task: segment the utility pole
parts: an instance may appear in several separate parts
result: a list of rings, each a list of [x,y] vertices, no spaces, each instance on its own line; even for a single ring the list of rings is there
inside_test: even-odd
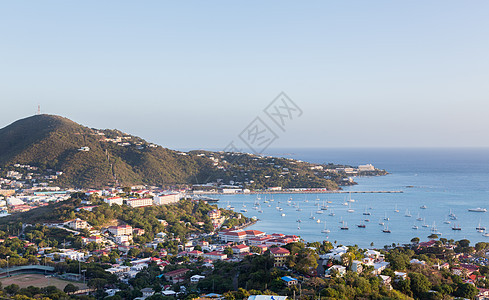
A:
[[[9,257],[11,256],[8,256],[6,257],[7,261],[7,277],[11,277],[9,275]]]

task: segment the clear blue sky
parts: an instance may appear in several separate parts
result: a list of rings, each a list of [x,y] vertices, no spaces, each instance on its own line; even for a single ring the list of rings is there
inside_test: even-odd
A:
[[[284,91],[303,109],[303,115],[288,124],[285,133],[274,127],[279,137],[273,147],[468,146],[489,146],[489,17],[489,2],[485,1],[249,1],[117,1],[3,1],[0,5],[0,75],[1,127],[21,118],[34,114],[39,103],[43,112],[65,116],[90,127],[119,129],[171,148],[221,148],[234,139],[253,120],[280,91]]]

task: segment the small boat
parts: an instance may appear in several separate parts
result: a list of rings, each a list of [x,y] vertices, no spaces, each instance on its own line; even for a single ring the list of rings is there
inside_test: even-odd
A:
[[[396,203],[394,212],[399,213],[399,208],[398,210],[397,205]]]
[[[284,217],[285,215],[285,213],[282,213],[281,216]]]
[[[321,206],[321,210],[327,210],[328,208],[328,204],[327,206],[323,200],[323,205]]]
[[[324,229],[320,232],[325,233],[330,233],[330,230],[326,228],[326,222],[324,222]]]
[[[348,203],[346,202],[343,203],[344,206],[348,206]]]
[[[349,207],[347,211],[349,213],[353,213],[354,212],[354,208],[353,210],[349,204]]]
[[[302,223],[301,219],[297,219],[296,222],[300,223],[301,221]]]
[[[368,219],[363,220],[366,222],[370,222],[370,220]]]
[[[480,232],[481,231],[485,231],[486,229],[485,227],[481,226],[481,218],[479,221],[478,227],[477,225],[476,230]]]
[[[355,200],[351,198],[351,190],[349,193],[349,197],[348,202],[355,202]]]
[[[331,210],[329,214],[329,216],[335,216],[335,214],[333,210]]]
[[[379,225],[383,226],[385,225],[384,221],[383,223],[381,219],[379,219]]]
[[[483,236],[485,237],[489,237],[489,233],[484,233]]]
[[[427,207],[428,206],[424,205],[419,208],[421,209],[427,209]]]
[[[300,204],[297,204],[297,208],[296,211],[302,211],[302,210],[299,205]]]
[[[311,212],[311,216],[308,218],[313,220],[316,218],[312,215],[314,214]]]
[[[460,231],[461,229],[460,225],[456,226],[455,223],[452,228],[452,230],[456,231]]]
[[[406,209],[405,217],[412,217],[412,216],[409,211],[410,210]]]
[[[321,221],[322,220],[318,219],[317,218],[316,223],[320,223]]]
[[[451,224],[451,221],[447,219],[445,219],[444,224]]]
[[[487,210],[488,209],[477,207],[479,208],[476,208],[468,209],[469,212],[486,212]]]
[[[263,213],[263,210],[258,210],[259,213]]]
[[[387,233],[391,233],[391,232],[388,228],[388,226],[385,226],[383,230],[382,231],[382,232]]]
[[[421,218],[418,212],[417,219],[415,220],[419,221],[423,221],[423,218]]]
[[[247,209],[242,209],[239,211],[243,212],[247,212]]]
[[[356,226],[359,228],[366,228],[366,226],[363,222],[363,220],[361,223]]]
[[[228,208],[232,207],[231,206],[229,202],[228,200],[227,205],[226,207]]]
[[[349,230],[349,227],[348,227],[346,222],[344,222],[342,226],[339,228],[342,230]]]
[[[316,214],[323,214],[323,211],[322,210],[318,210],[317,212],[316,210]]]
[[[412,229],[413,229],[417,230],[418,228],[418,226],[414,224],[412,227]]]
[[[231,210],[234,210],[236,208],[232,206],[228,208]]]
[[[385,213],[384,219],[385,221],[389,221],[389,216],[388,218],[387,213]]]
[[[366,206],[364,213],[363,211],[363,215],[371,215],[371,214],[367,209],[367,208]]]

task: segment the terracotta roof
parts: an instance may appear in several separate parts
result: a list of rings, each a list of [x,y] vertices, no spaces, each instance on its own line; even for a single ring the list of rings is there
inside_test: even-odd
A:
[[[279,247],[275,247],[270,249],[270,252],[274,254],[290,254],[290,251],[284,248]]]

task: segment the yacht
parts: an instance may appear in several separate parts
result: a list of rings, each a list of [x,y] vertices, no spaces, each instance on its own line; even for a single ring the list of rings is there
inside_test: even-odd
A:
[[[329,216],[335,216],[335,214],[333,210],[331,210],[329,214]]]
[[[484,238],[485,237],[489,237],[489,233],[483,233]]]
[[[284,217],[285,215],[285,213],[282,213],[281,216]]]
[[[351,208],[351,207],[350,205],[347,211],[349,213],[353,213],[354,211],[355,210]]]
[[[412,217],[412,216],[409,211],[410,210],[406,209],[405,217]]]
[[[363,222],[363,220],[361,223],[356,226],[359,228],[366,228],[366,226]]]
[[[318,219],[317,218],[316,223],[320,223],[321,221],[322,220]]]
[[[412,227],[412,229],[413,229],[417,230],[418,228],[418,226],[414,224]]]
[[[419,212],[416,220],[419,221],[423,221],[423,218],[420,217]]]
[[[456,231],[460,231],[461,229],[460,225],[456,226],[455,223],[452,228],[452,230]]]
[[[316,214],[323,214],[323,211],[322,210],[318,210],[317,209]]]
[[[348,227],[346,222],[344,222],[342,226],[339,228],[342,230],[349,230],[349,227]]]
[[[421,209],[427,209],[427,207],[428,206],[424,205],[419,208]]]
[[[351,198],[351,190],[349,193],[349,197],[348,202],[355,202],[355,200]]]
[[[384,226],[385,224],[380,218],[379,221],[379,225]]]
[[[486,212],[487,210],[488,209],[477,207],[479,208],[476,208],[468,209],[469,212]]]
[[[384,219],[385,221],[389,221],[389,216],[388,218],[387,213],[385,213]]]
[[[247,209],[242,209],[239,211],[243,212],[247,212]]]
[[[391,233],[391,232],[388,228],[388,226],[385,226],[383,230],[381,230],[385,233]]]

